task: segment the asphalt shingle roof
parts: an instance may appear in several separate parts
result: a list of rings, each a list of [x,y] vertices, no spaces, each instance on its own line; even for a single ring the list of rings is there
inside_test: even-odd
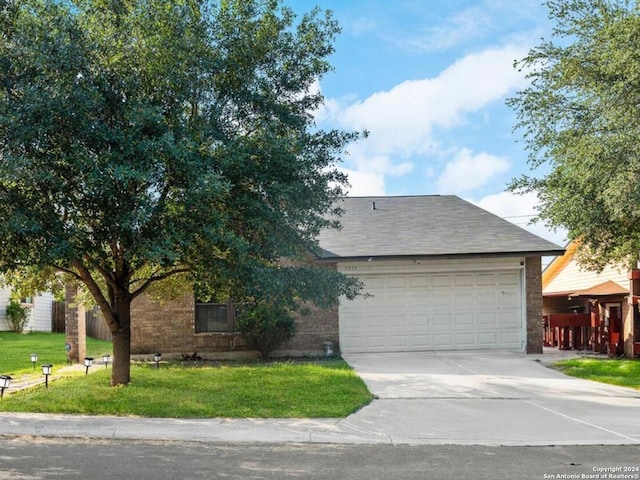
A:
[[[435,195],[429,196],[365,197],[346,197],[340,200],[340,207],[345,211],[340,219],[342,230],[324,230],[320,236],[321,258],[336,258],[418,256],[483,255],[558,255],[564,253],[564,249],[525,230],[456,196],[450,195],[444,196]]]

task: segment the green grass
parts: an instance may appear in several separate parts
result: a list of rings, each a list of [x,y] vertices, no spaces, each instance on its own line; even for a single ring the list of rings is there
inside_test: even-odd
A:
[[[49,383],[48,390],[42,385],[19,391],[8,390],[0,404],[0,412],[25,412],[187,418],[208,418],[217,417],[240,418],[302,418],[345,417],[370,402],[373,398],[362,381],[343,360],[322,360],[317,362],[299,362],[232,364],[217,366],[186,366],[179,362],[169,363],[163,362],[158,370],[154,365],[133,363],[131,373],[132,381],[129,386],[116,388],[110,386],[111,367],[94,366],[90,374],[85,376],[82,370],[71,372]],[[0,374],[42,377],[40,363],[54,364],[53,374],[61,375],[59,369],[66,365],[65,338],[64,334],[36,333],[21,335],[0,331]],[[99,358],[105,353],[112,353],[111,344],[87,338],[87,355]],[[29,357],[32,352],[38,353],[39,359],[34,373]]]
[[[640,360],[635,360],[583,358],[577,359],[563,360],[555,363],[554,367],[568,375],[599,382],[634,388],[640,390]]]
[[[0,375],[12,375],[27,374],[33,371],[33,365],[30,360],[31,353],[38,353],[38,360],[36,367],[36,374],[41,375],[40,365],[48,363],[52,364],[54,368],[66,365],[67,361],[67,356],[65,348],[65,335],[61,333],[46,333],[38,332],[23,334],[17,334],[13,332],[0,332]],[[106,353],[112,354],[112,343],[108,342],[87,338],[87,356],[91,356],[97,359]]]

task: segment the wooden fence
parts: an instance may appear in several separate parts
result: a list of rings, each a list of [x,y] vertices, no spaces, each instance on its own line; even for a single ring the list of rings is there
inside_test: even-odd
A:
[[[110,332],[100,313],[98,307],[87,311],[85,316],[86,322],[86,335],[93,338],[106,341],[111,341],[112,337]],[[53,302],[52,311],[52,332],[63,333],[65,332],[65,306],[64,302]]]
[[[53,301],[52,308],[52,331],[55,333],[65,333],[65,303],[58,301]]]
[[[112,341],[112,335],[101,314],[97,307],[86,312],[86,335],[96,339],[107,341]]]

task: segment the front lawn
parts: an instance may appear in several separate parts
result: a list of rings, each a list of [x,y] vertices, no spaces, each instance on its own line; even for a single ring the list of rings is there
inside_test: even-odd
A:
[[[46,390],[44,385],[6,395],[0,403],[0,412],[26,412],[188,418],[236,417],[263,418],[302,418],[345,417],[370,402],[373,398],[362,381],[348,365],[341,360],[316,362],[289,362],[266,364],[188,367],[178,364],[162,364],[159,370],[154,365],[132,364],[132,382],[128,387],[109,387],[111,368],[95,367],[94,373],[55,380]]]
[[[27,374],[33,371],[33,365],[30,360],[30,355],[35,352],[38,356],[38,361],[35,366],[38,376],[41,372],[40,365],[45,364],[51,364],[56,368],[66,365],[67,355],[65,348],[66,338],[64,333],[50,333],[38,332],[22,334],[11,332],[0,332],[0,375],[8,375],[13,376],[21,374]],[[87,337],[87,356],[101,358],[104,353],[112,354],[112,343],[98,340]]]
[[[286,362],[270,364],[258,363],[195,367],[191,364],[162,362],[160,370],[153,365],[134,363],[131,370],[132,382],[128,387],[110,388],[111,366],[94,365],[90,374],[86,376],[78,372],[70,372],[66,377],[51,381],[48,389],[41,385],[22,391],[7,391],[0,403],[0,411],[79,414],[190,418],[231,417],[281,418],[292,417],[345,417],[370,402],[372,398],[364,383],[342,359],[316,362]],[[54,376],[66,365],[65,334],[42,333],[18,334],[0,331],[0,374],[42,377],[40,367],[41,363],[52,363]],[[111,343],[87,338],[87,354],[100,359],[104,353],[112,353]],[[30,357],[30,353],[37,353],[39,358],[34,372]]]
[[[599,382],[634,388],[640,390],[640,360],[618,359],[581,358],[575,359],[563,360],[555,363],[554,367],[568,375]]]

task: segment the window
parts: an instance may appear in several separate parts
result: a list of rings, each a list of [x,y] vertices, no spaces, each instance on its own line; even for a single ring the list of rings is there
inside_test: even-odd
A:
[[[226,303],[221,303],[201,302],[196,299],[195,308],[195,329],[196,333],[234,333],[235,308],[234,304],[230,300]]]
[[[32,306],[33,304],[33,297],[29,296],[30,297],[24,297],[20,299],[20,301],[21,305],[26,306]]]

